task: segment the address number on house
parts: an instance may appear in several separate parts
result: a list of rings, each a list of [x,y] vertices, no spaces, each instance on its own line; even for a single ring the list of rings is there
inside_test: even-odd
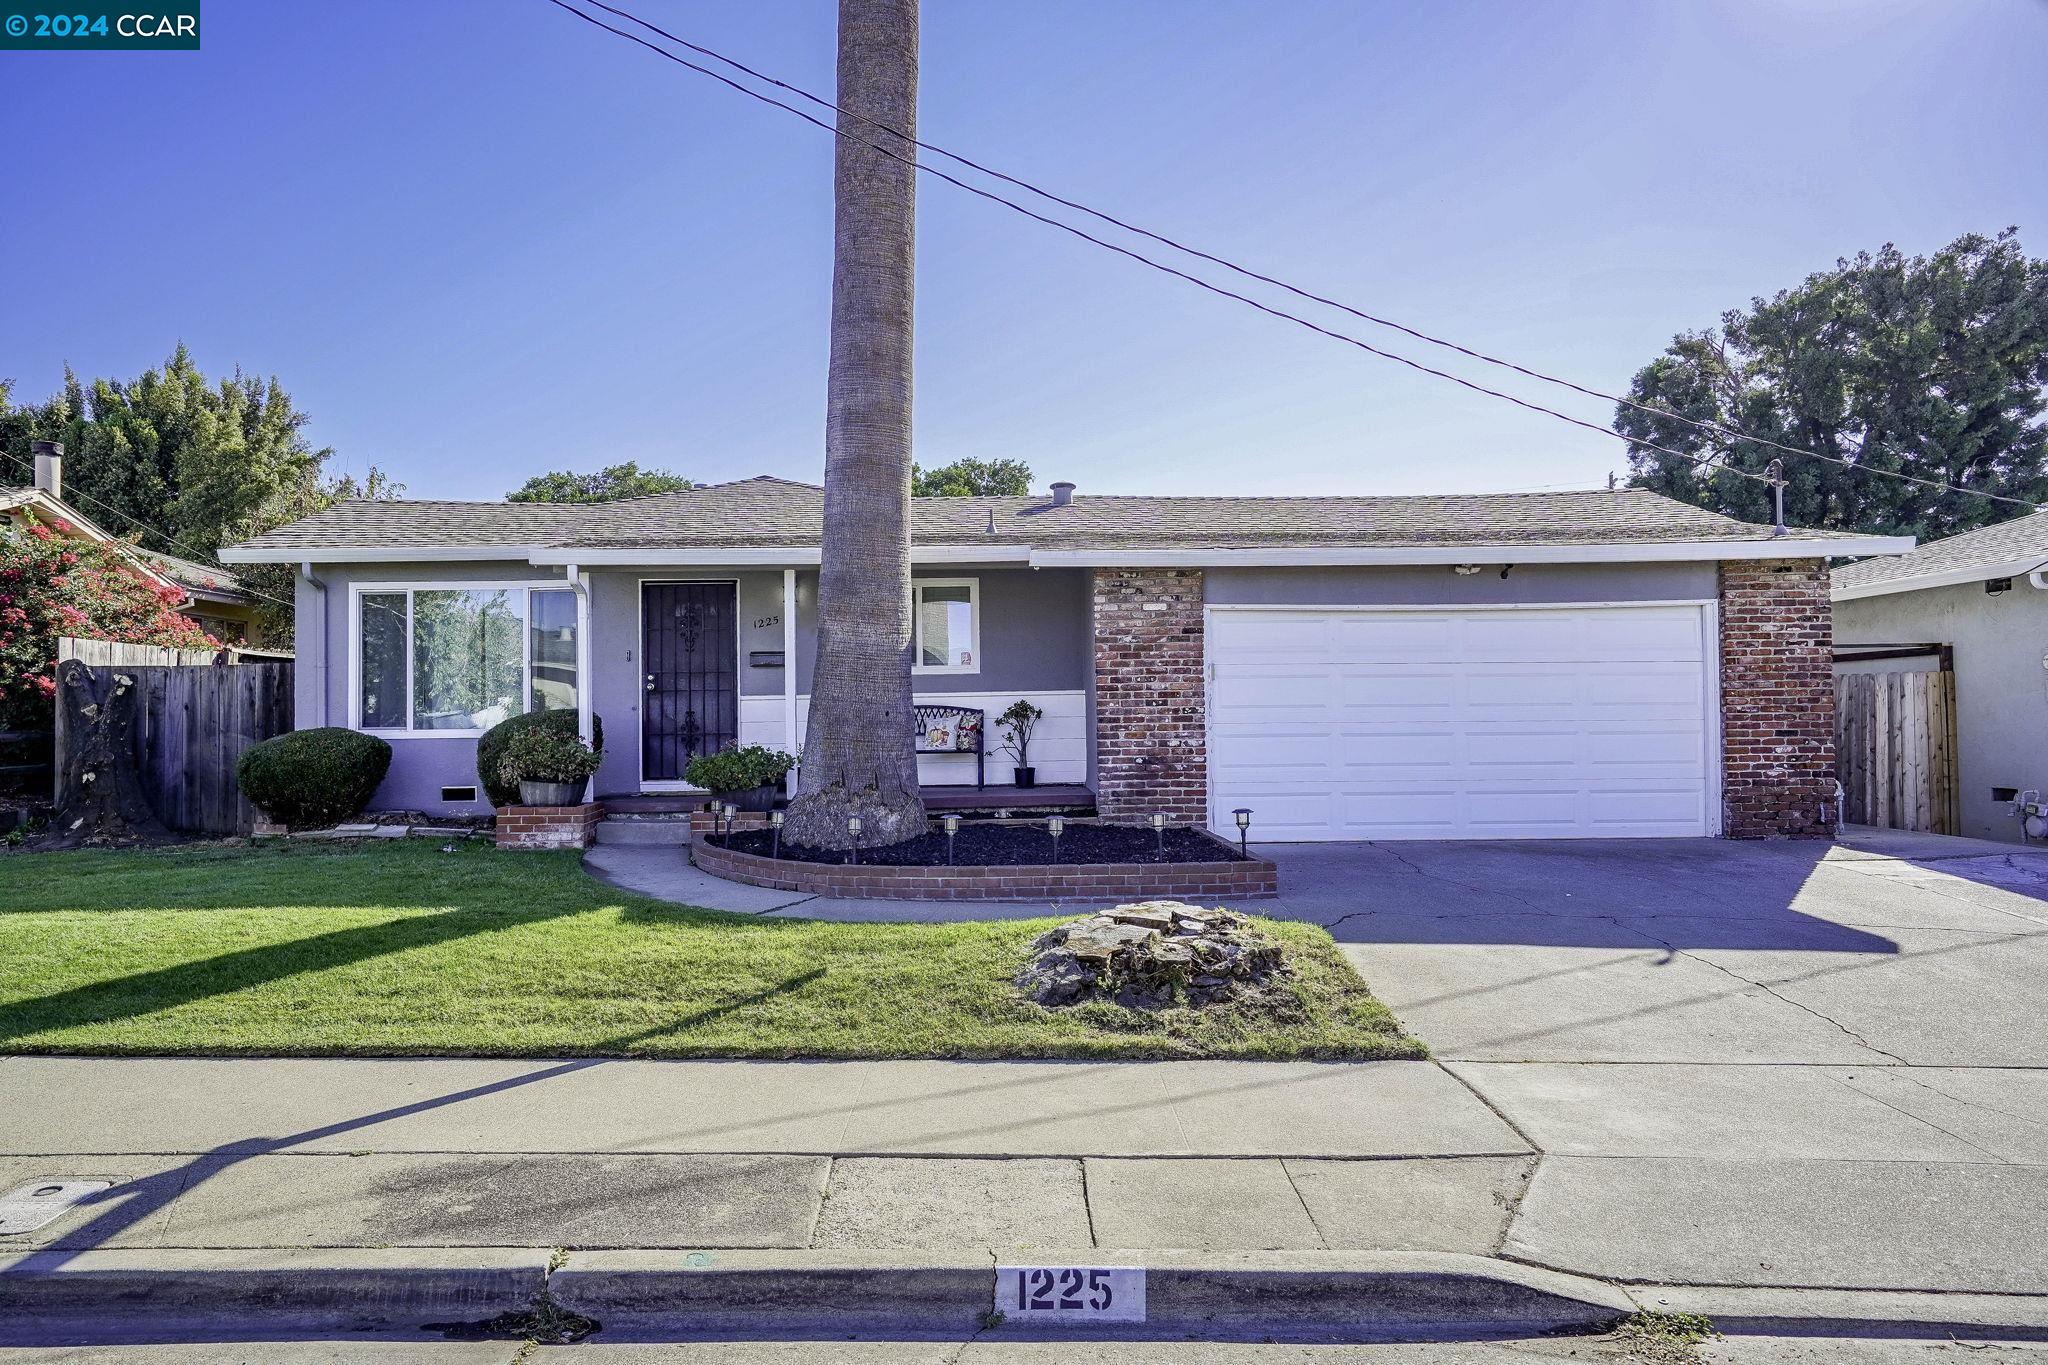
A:
[[[1071,1321],[1142,1322],[1146,1320],[1146,1272],[1143,1268],[998,1266],[994,1307],[1008,1318],[1044,1322]]]

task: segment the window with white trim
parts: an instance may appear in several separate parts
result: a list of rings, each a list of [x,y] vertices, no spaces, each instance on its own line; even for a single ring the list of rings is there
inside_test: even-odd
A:
[[[355,647],[354,709],[356,727],[372,732],[477,735],[510,716],[530,710],[573,709],[577,704],[577,607],[572,589],[453,583],[446,586],[382,586],[357,589],[352,627]]]
[[[915,580],[912,586],[915,641],[914,673],[979,673],[978,627],[979,621],[977,578]]]

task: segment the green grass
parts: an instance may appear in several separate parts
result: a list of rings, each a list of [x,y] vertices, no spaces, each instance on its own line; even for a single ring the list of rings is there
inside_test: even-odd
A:
[[[847,924],[735,915],[686,908],[618,891],[585,874],[574,854],[500,853],[480,843],[382,842],[0,856],[0,1052],[225,1055],[626,1055],[656,1057],[1378,1058],[1422,1055],[1319,928],[1275,922],[1299,972],[1288,1001],[1263,1007],[1135,1013],[1101,1005],[1053,1012],[1021,999],[1010,984],[1031,939],[1055,920],[925,924]]]

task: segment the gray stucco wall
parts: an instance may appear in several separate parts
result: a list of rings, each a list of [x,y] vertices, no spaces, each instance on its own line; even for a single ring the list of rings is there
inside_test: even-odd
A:
[[[2048,670],[2042,663],[2048,648],[2048,595],[2019,578],[2011,591],[1992,597],[1980,582],[1836,603],[1834,610],[1836,644],[1947,644],[1954,648],[1962,834],[2019,843],[2023,834],[2005,804],[1992,800],[1992,787],[2048,790]],[[1906,669],[1928,666],[1915,661],[1898,661],[1883,666]]]
[[[1092,674],[1088,570],[1034,569],[1011,566],[941,565],[917,567],[913,579],[978,579],[981,667],[976,674],[916,674],[912,682],[917,693],[1082,690]],[[816,656],[817,574],[799,574],[798,692],[809,693]]]
[[[782,570],[611,566],[590,570],[590,692],[593,709],[605,722],[607,747],[594,789],[599,793],[636,792],[640,782],[639,709],[643,693],[639,600],[643,581],[736,581],[740,616],[739,675],[742,698],[778,698],[783,690],[783,668],[751,666],[750,652],[783,650]],[[1091,675],[1086,571],[968,565],[931,570],[918,577],[976,578],[980,581],[982,670],[974,674],[917,675],[919,693],[1064,690],[1085,688]],[[314,565],[314,575],[326,588],[324,600],[303,578],[298,585],[299,653],[295,699],[300,727],[349,723],[349,592],[355,584],[422,582],[553,582],[561,575],[515,561],[468,564]],[[372,801],[373,809],[407,809],[441,813],[485,813],[488,803],[449,803],[439,799],[442,786],[475,784],[475,737],[395,737],[392,767]],[[798,690],[807,692],[815,656],[817,574],[813,571],[798,574]]]
[[[295,676],[296,725],[300,728],[349,724],[350,699],[349,636],[350,588],[359,584],[438,582],[568,582],[559,575],[523,562],[490,562],[449,564],[389,564],[313,565],[314,576],[326,585],[324,621],[318,596],[302,578],[297,587],[297,646],[301,661]],[[393,764],[370,804],[372,809],[471,814],[488,813],[488,802],[452,803],[439,799],[442,785],[476,785],[475,737],[423,737],[392,738]],[[310,645],[320,651],[319,663],[309,667],[305,652]]]
[[[1661,601],[1712,599],[1719,593],[1715,563],[1675,563],[1537,564],[1513,567],[1503,580],[1500,564],[1485,565],[1477,575],[1457,575],[1450,566],[1399,566],[1209,569],[1205,576],[1205,602],[1218,605],[1330,606],[1411,605],[1494,605],[1538,602]]]

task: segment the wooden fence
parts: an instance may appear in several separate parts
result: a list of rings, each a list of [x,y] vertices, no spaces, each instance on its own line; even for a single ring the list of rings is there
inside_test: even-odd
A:
[[[293,665],[287,661],[270,663],[94,666],[94,673],[103,677],[118,673],[135,678],[135,758],[153,809],[168,828],[190,833],[220,835],[248,832],[258,813],[240,793],[234,770],[241,753],[255,743],[293,728]],[[56,742],[60,806],[66,797],[64,786],[74,769],[60,706]]]
[[[1960,833],[1954,674],[1944,670],[1843,673],[1836,676],[1837,770],[1844,792],[1843,818],[1849,823],[1949,834]]]

